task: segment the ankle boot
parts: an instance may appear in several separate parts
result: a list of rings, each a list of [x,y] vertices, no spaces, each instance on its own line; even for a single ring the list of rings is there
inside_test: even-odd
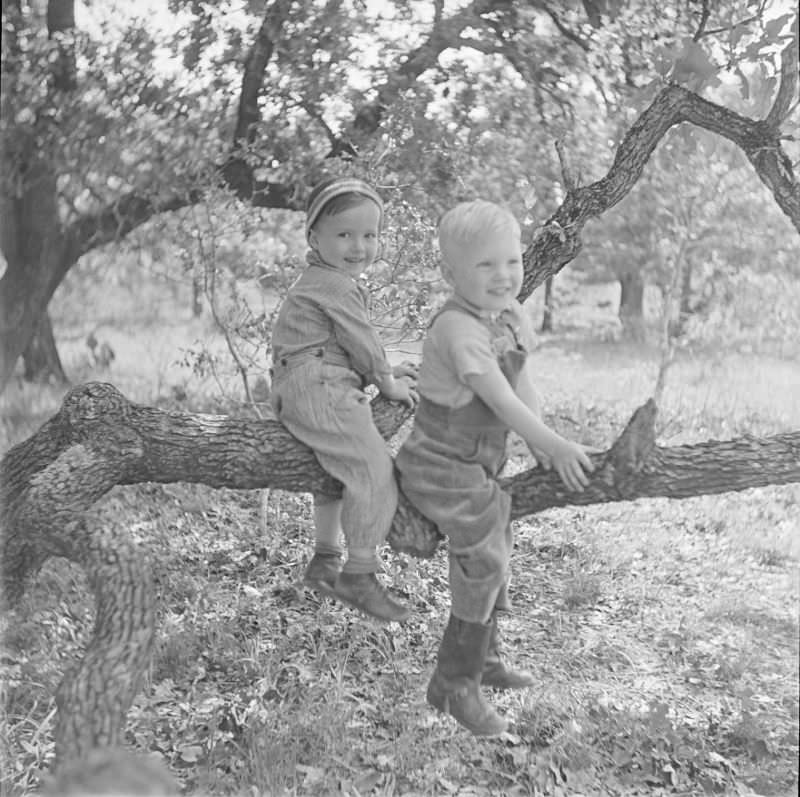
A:
[[[492,616],[487,652],[480,682],[485,686],[489,686],[500,690],[511,689],[520,689],[530,687],[535,683],[532,673],[527,670],[516,670],[507,666],[503,660],[501,648],[501,644],[496,611]]]
[[[365,613],[380,620],[401,622],[408,619],[411,612],[407,607],[393,599],[386,587],[379,582],[375,573],[354,573],[340,572],[335,581],[332,593],[336,598]]]
[[[427,689],[427,701],[439,710],[449,714],[476,736],[498,735],[507,729],[507,723],[483,697],[480,687],[480,679],[491,631],[491,625],[463,621],[451,614],[439,650],[436,668]]]

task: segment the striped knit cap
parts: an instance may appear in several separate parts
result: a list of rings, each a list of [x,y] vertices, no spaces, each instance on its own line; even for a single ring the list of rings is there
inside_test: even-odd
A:
[[[379,230],[383,219],[383,201],[374,188],[366,182],[360,179],[351,177],[341,177],[329,179],[318,184],[311,192],[308,198],[306,213],[306,238],[308,238],[311,229],[326,205],[333,199],[344,194],[355,193],[362,195],[372,200],[377,204],[380,211],[379,224]]]

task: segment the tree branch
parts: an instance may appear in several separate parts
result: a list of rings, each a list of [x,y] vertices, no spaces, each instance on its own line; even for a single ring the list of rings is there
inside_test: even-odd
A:
[[[606,176],[592,184],[569,191],[561,205],[535,235],[524,255],[525,273],[520,299],[524,300],[549,277],[557,273],[579,253],[581,246],[580,234],[588,219],[599,216],[624,198],[636,184],[653,151],[670,128],[683,122],[688,122],[727,138],[743,150],[761,179],[772,192],[779,206],[800,232],[800,190],[789,159],[782,147],[779,132],[776,127],[764,121],[750,119],[722,106],[711,102],[680,86],[672,84],[662,89],[629,130],[617,150],[614,161]]]
[[[275,420],[244,420],[227,417],[166,412],[130,402],[110,384],[88,383],[68,393],[59,412],[33,436],[9,451],[0,464],[0,494],[7,533],[4,542],[4,580],[9,594],[18,594],[14,565],[25,546],[37,546],[44,555],[71,555],[72,542],[64,529],[115,484],[188,482],[235,489],[273,488],[297,492],[340,493],[340,486],[321,469],[312,451],[297,441]],[[597,468],[585,493],[576,494],[565,490],[556,473],[533,469],[503,482],[513,498],[513,516],[517,518],[554,506],[579,505],[655,496],[682,497],[800,481],[800,432],[757,440],[750,438],[669,448],[657,448],[654,437],[655,406],[651,401],[637,411],[611,450],[591,457]],[[435,551],[439,537],[432,525],[404,502],[389,538],[393,548],[425,556]],[[387,439],[397,428],[397,420],[408,416],[408,410],[380,412],[388,403],[377,404],[376,422]]]
[[[781,84],[773,107],[765,122],[755,121],[706,100],[678,85],[665,86],[628,132],[605,179],[568,194],[563,204],[549,219],[526,251],[526,277],[520,298],[526,298],[537,286],[559,271],[579,253],[581,247],[580,234],[585,223],[621,201],[635,185],[649,157],[669,128],[686,120],[725,137],[742,148],[784,212],[800,231],[800,194],[789,159],[784,152],[775,129],[787,112],[797,83],[796,40],[784,49]],[[408,54],[393,76],[377,89],[377,99],[361,108],[351,126],[361,136],[373,134],[378,127],[385,107],[426,70],[435,66],[439,54],[449,46],[462,46],[461,32],[492,7],[490,0],[478,0],[434,26],[427,40]],[[158,203],[130,194],[102,213],[79,220],[69,232],[77,238],[79,253],[119,238],[156,214],[198,202],[200,191],[181,197],[174,197]],[[219,172],[236,195],[260,207],[300,209],[301,205],[292,186],[255,180],[251,168],[234,153]],[[261,87],[267,47],[255,43],[254,50],[264,49],[260,59],[251,54],[243,83],[237,136],[254,123],[246,111],[252,104],[253,92]],[[276,23],[267,12],[259,34],[275,36]],[[280,1],[271,6],[271,10],[281,7]],[[256,75],[256,65],[263,71]]]
[[[258,33],[245,61],[236,125],[230,157],[218,170],[219,176],[238,197],[258,207],[289,209],[301,209],[302,205],[292,185],[257,180],[250,165],[242,155],[242,148],[253,143],[255,130],[260,118],[258,102],[263,86],[264,75],[292,0],[277,0],[267,8]],[[470,6],[435,24],[427,40],[408,54],[391,77],[378,90],[376,100],[363,106],[356,114],[351,127],[360,137],[372,135],[377,129],[385,107],[396,99],[400,92],[411,85],[425,71],[436,65],[438,56],[447,47],[461,46],[460,33],[475,21],[476,16],[491,8],[491,0],[477,0]],[[132,193],[120,198],[111,206],[98,213],[80,218],[65,232],[75,243],[76,249],[81,255],[94,248],[119,239],[157,214],[179,209],[198,202],[203,192],[198,189],[184,195],[171,197],[158,202]],[[355,152],[347,142],[337,139],[333,150]]]

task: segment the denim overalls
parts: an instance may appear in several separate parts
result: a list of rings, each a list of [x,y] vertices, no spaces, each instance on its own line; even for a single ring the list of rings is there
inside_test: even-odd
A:
[[[395,458],[400,487],[415,507],[437,525],[441,533],[449,538],[450,585],[452,600],[451,612],[458,618],[471,622],[488,622],[493,611],[510,609],[507,592],[512,541],[510,522],[510,496],[501,490],[496,479],[505,462],[508,428],[477,395],[466,406],[450,408],[420,397],[412,431]],[[488,327],[501,370],[514,389],[527,355],[510,325],[501,321],[494,321],[475,315]],[[449,300],[439,312],[455,311],[469,313],[469,309]]]
[[[271,401],[276,416],[292,435],[312,448],[322,468],[342,483],[342,524],[349,547],[377,547],[385,541],[397,504],[397,489],[391,456],[374,423],[369,400],[364,390],[364,377],[356,370],[354,361],[338,341],[335,328],[330,328],[321,307],[337,302],[337,285],[352,283],[350,279],[328,267],[311,273],[307,270],[301,285],[303,301],[291,307],[291,318],[284,319],[284,306],[276,323],[273,342],[280,338],[273,360]],[[365,349],[359,353],[360,361],[386,357],[376,335],[369,325],[367,308],[355,307],[363,317],[355,318],[352,323],[359,322]],[[315,344],[287,355],[280,352],[300,347],[305,336],[314,340]],[[314,493],[315,505],[337,499]],[[368,348],[368,334],[376,341]],[[309,265],[318,262],[309,256]]]

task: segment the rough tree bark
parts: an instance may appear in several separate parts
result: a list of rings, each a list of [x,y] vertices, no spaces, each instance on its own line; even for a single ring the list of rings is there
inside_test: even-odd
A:
[[[82,660],[66,674],[57,692],[59,714],[55,732],[58,761],[71,760],[96,747],[118,745],[125,715],[136,692],[149,655],[154,633],[154,608],[147,554],[132,543],[128,530],[119,525],[102,526],[87,511],[114,486],[142,482],[188,482],[239,489],[277,488],[292,491],[319,491],[335,494],[339,487],[319,466],[312,452],[292,438],[277,421],[172,413],[130,402],[110,384],[92,383],[71,390],[58,413],[30,438],[10,449],[0,463],[0,532],[2,536],[2,590],[4,607],[13,606],[22,596],[26,583],[50,556],[65,556],[85,569],[96,600],[96,622],[93,637]],[[514,519],[551,507],[625,500],[648,496],[684,497],[800,481],[800,431],[759,440],[749,438],[669,448],[654,445],[655,406],[651,402],[639,409],[610,451],[592,456],[596,469],[584,494],[568,493],[553,472],[530,470],[503,481],[512,496]],[[425,557],[434,555],[441,540],[437,530],[403,499],[388,540],[395,550]],[[410,411],[380,399],[374,402],[375,420],[385,438],[393,435]]]

